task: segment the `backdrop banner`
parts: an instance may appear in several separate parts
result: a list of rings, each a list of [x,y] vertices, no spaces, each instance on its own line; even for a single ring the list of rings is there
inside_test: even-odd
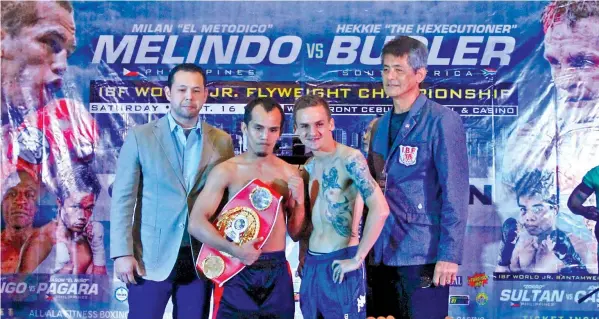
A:
[[[463,264],[450,290],[449,311],[453,319],[478,318],[599,318],[599,293],[579,304],[577,300],[599,286],[595,221],[572,213],[567,205],[570,194],[583,182],[592,189],[592,169],[599,165],[599,2],[459,1],[301,2],[286,1],[204,2],[142,1],[72,2],[70,6],[28,2],[29,9],[12,10],[12,4],[2,0],[2,156],[1,313],[3,318],[127,318],[128,288],[116,278],[110,254],[110,200],[118,154],[129,129],[160,118],[170,110],[164,91],[169,70],[178,63],[191,62],[204,67],[208,76],[209,97],[200,118],[232,135],[236,155],[244,151],[245,140],[240,127],[244,105],[254,97],[272,97],[283,105],[287,120],[276,154],[293,155],[294,136],[291,118],[294,100],[305,94],[318,94],[328,99],[335,122],[334,139],[367,153],[364,136],[369,123],[393,106],[382,87],[381,49],[384,43],[400,35],[409,35],[425,43],[429,49],[428,72],[421,93],[460,114],[467,133],[470,176],[469,205]],[[298,319],[302,317],[299,309],[298,244],[288,238],[286,251],[293,274]],[[74,15],[74,30],[58,22],[66,13]],[[597,206],[594,194],[584,205]],[[164,318],[173,318],[170,302]],[[86,217],[73,222],[76,213]],[[73,246],[84,252],[75,255]]]

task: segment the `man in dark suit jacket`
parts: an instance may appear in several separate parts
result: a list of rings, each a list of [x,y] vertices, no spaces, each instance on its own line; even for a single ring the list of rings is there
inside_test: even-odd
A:
[[[195,272],[194,261],[201,244],[187,234],[188,216],[199,192],[203,187],[210,170],[217,164],[233,156],[232,141],[228,134],[199,120],[199,113],[208,96],[205,74],[201,68],[192,64],[177,65],[170,73],[165,93],[171,104],[170,112],[159,120],[135,128],[128,132],[118,160],[111,207],[111,256],[115,261],[115,271],[119,279],[128,285],[129,318],[162,318],[168,300],[172,295],[174,308],[174,318],[208,318],[211,284]]]
[[[373,273],[372,302],[368,303],[369,315],[382,316],[392,315],[396,318],[444,318],[448,312],[449,284],[455,279],[458,267],[462,260],[463,240],[466,225],[468,202],[468,169],[465,133],[460,116],[448,108],[429,100],[420,93],[419,87],[426,75],[427,50],[424,44],[410,37],[402,36],[387,43],[383,49],[383,83],[386,94],[392,98],[394,107],[379,119],[372,134],[368,159],[369,169],[383,189],[390,208],[390,215],[373,249],[372,262],[377,265]]]

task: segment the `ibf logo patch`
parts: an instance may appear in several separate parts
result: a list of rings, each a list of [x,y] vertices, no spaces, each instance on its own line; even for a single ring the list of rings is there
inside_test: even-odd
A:
[[[408,146],[400,145],[399,148],[400,148],[399,163],[400,163],[407,166],[411,166],[416,164],[417,160],[418,147],[412,146]]]

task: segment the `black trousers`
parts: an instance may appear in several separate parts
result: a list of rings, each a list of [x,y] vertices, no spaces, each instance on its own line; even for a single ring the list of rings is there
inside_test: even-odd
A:
[[[367,267],[367,279],[369,290],[366,306],[368,315],[376,318],[380,316],[386,317],[391,315],[396,319],[444,319],[448,314],[449,286],[439,287],[432,286],[432,281],[435,264],[407,266],[398,267],[381,265]]]

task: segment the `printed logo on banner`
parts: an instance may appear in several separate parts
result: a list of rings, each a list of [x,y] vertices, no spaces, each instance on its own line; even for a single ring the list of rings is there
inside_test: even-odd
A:
[[[452,305],[469,305],[469,296],[467,295],[450,295],[449,300],[449,304]]]
[[[26,161],[33,164],[39,164],[48,157],[50,148],[47,140],[43,133],[37,127],[26,127],[19,131],[17,138],[18,143],[13,146],[18,148],[12,151]]]
[[[468,286],[475,288],[483,287],[488,284],[488,276],[484,273],[476,273],[472,276],[468,276]]]
[[[418,147],[412,146],[408,146],[400,145],[400,150],[399,163],[400,163],[407,166],[411,166],[416,164],[417,158]]]
[[[115,299],[122,302],[126,301],[128,298],[128,290],[124,287],[117,287],[114,294]]]
[[[487,304],[488,300],[488,295],[486,293],[482,292],[481,292],[477,294],[476,298],[476,302],[481,306]]]

